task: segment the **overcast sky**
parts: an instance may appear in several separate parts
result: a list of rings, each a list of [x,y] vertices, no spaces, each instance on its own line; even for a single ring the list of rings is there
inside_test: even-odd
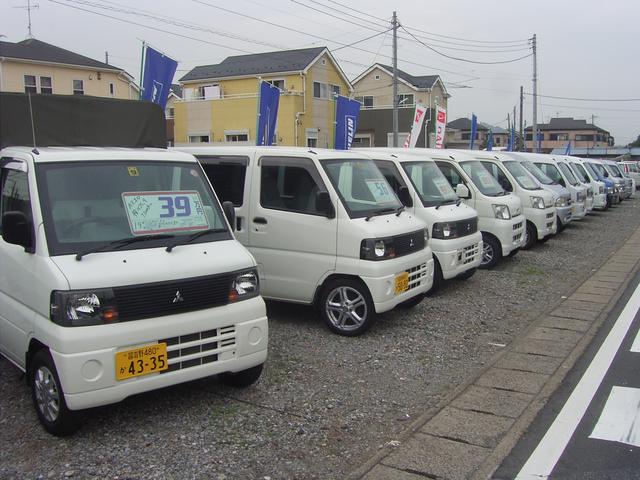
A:
[[[529,57],[515,62],[490,65],[451,59],[443,55],[478,62],[498,62],[516,59],[531,53],[526,44],[535,32],[538,42],[538,94],[559,98],[539,97],[538,122],[548,122],[551,117],[561,116],[585,119],[611,132],[619,145],[627,144],[640,134],[640,101],[629,101],[640,98],[640,2],[629,0],[543,0],[525,2],[517,0],[452,0],[448,1],[402,0],[387,2],[376,0],[144,0],[30,0],[39,5],[31,13],[32,33],[35,38],[104,62],[108,50],[110,63],[139,78],[142,39],[179,61],[176,80],[197,65],[216,64],[228,56],[314,46],[328,46],[350,80],[355,78],[374,62],[391,64],[391,33],[382,34],[389,26],[394,8],[400,21],[398,67],[413,75],[440,74],[450,94],[448,120],[476,114],[480,121],[507,128],[506,115],[519,105],[519,89],[522,84],[526,93],[532,93],[533,58]],[[0,34],[3,41],[17,42],[28,38],[26,0],[0,0]],[[525,123],[532,124],[532,97],[525,96]]]

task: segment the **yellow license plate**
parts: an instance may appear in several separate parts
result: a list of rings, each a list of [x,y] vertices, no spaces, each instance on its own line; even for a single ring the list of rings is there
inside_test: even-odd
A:
[[[409,276],[408,272],[404,272],[399,274],[395,277],[395,294],[398,295],[408,290],[409,284]]]
[[[168,369],[167,348],[166,343],[157,343],[125,351],[115,353],[115,368],[116,380],[122,380],[133,377],[162,371]]]

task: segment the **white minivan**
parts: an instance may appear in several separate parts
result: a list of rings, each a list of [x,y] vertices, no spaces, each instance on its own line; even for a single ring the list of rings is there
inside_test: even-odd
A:
[[[525,219],[522,213],[522,203],[519,198],[504,190],[484,166],[479,161],[469,154],[460,151],[440,150],[434,160],[458,196],[477,211],[479,216],[479,223],[478,227],[482,234],[483,244],[483,256],[480,268],[492,268],[504,256],[515,254],[522,247],[524,239]]]
[[[544,174],[567,189],[571,194],[572,207],[571,216],[572,221],[581,220],[587,213],[586,204],[587,194],[586,187],[582,186],[577,180],[566,163],[557,161],[553,156],[549,155],[537,154],[533,159],[533,163],[542,170]]]
[[[376,314],[388,311],[398,306],[409,307],[420,302],[433,283],[433,261],[426,225],[412,213],[407,211],[373,161],[362,153],[291,147],[219,146],[186,147],[179,148],[194,155],[199,160],[219,197],[234,204],[236,211],[235,235],[257,259],[262,295],[267,298],[316,306],[329,329],[336,333],[349,336],[361,334],[369,327]]]
[[[525,238],[522,245],[523,250],[530,248],[538,241],[546,241],[557,232],[555,202],[552,194],[543,189],[539,182],[517,161],[503,153],[490,151],[469,151],[469,154],[481,162],[505,190],[519,197],[522,203],[523,213],[526,220],[525,233]]]
[[[408,188],[410,195],[409,210],[426,223],[431,233],[430,244],[434,257],[434,288],[439,287],[445,279],[467,279],[474,274],[482,259],[482,236],[478,228],[478,213],[471,207],[462,203],[432,158],[433,151],[422,149],[393,149],[373,148],[371,149],[358,149],[373,159],[390,184],[401,198],[401,189]]]
[[[605,183],[598,180],[592,173],[581,158],[569,156],[570,157],[565,157],[569,162],[569,164],[578,180],[592,189],[593,209],[602,210],[607,209],[607,199]]]
[[[220,205],[200,165],[192,155],[163,149],[75,147],[8,147],[0,150],[0,352],[26,374],[37,414],[45,429],[55,435],[68,435],[80,427],[80,410],[116,402],[135,394],[216,374],[231,385],[246,386],[258,380],[267,356],[268,328],[265,305],[259,294],[259,284],[255,260],[235,238]]]

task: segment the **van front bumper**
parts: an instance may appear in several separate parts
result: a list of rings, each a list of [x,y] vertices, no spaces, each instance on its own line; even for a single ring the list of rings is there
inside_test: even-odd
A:
[[[598,194],[594,195],[594,209],[598,209],[598,210],[606,208],[607,204],[607,194],[603,193],[602,194]]]
[[[555,220],[556,214],[555,207],[551,207],[545,209],[525,208],[524,212],[526,219],[530,221],[535,225],[537,232],[537,239],[541,240],[550,235],[555,234],[557,229]]]
[[[587,212],[586,207],[584,202],[573,202],[572,205],[572,220],[580,220],[586,216]]]
[[[391,310],[401,303],[419,295],[423,295],[430,290],[433,284],[434,263],[431,248],[427,246],[422,251],[393,259],[374,262],[370,261],[359,260],[362,267],[360,277],[368,287],[377,313],[381,313]],[[395,288],[396,278],[405,272],[409,273],[409,282],[408,289],[396,295]]]
[[[556,207],[556,214],[562,225],[566,225],[571,222],[572,216],[572,207],[570,206],[565,206],[563,207]]]
[[[481,218],[479,225],[480,230],[494,235],[500,242],[503,256],[507,256],[513,251],[522,247],[524,240],[524,232],[526,221],[524,215],[519,215],[508,220],[504,220],[493,218]]]
[[[51,354],[56,366],[68,408],[74,410],[90,408],[122,401],[129,396],[229,371],[238,372],[264,363],[267,357],[268,327],[265,306],[261,296],[236,303],[187,313],[101,326],[63,328],[56,326],[62,335],[71,338],[63,351],[50,347]],[[156,344],[162,341],[167,344],[169,370],[116,381],[116,353]],[[94,347],[87,351],[86,346]]]
[[[482,236],[479,231],[474,234],[452,240],[432,239],[430,241],[433,252],[439,263],[442,271],[442,275],[444,279],[451,279],[471,269],[476,268],[480,265],[482,258]]]

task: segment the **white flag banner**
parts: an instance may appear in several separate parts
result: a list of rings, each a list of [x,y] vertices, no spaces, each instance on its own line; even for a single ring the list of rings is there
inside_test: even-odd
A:
[[[435,148],[441,149],[444,148],[444,139],[446,124],[446,109],[442,108],[441,106],[437,106],[436,121],[436,131]]]
[[[427,109],[424,105],[416,104],[412,128],[410,133],[403,145],[403,148],[414,148],[417,142],[424,120],[426,115]]]

